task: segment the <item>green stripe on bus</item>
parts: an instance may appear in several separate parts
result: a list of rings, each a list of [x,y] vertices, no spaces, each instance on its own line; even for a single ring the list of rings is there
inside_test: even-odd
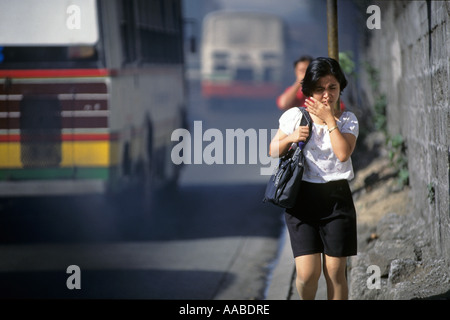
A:
[[[0,181],[5,180],[44,180],[67,179],[103,179],[105,180],[109,178],[110,168],[37,168],[23,168],[19,169],[4,169],[0,170]]]

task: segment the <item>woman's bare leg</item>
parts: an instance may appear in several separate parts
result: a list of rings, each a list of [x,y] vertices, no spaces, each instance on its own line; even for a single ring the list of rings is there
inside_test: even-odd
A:
[[[327,286],[327,298],[330,300],[348,300],[348,286],[345,272],[346,268],[347,257],[332,257],[324,254],[324,259],[323,268]]]
[[[302,300],[313,300],[316,294],[318,286],[318,281],[320,277],[321,271],[321,254],[319,253],[314,254],[299,256],[295,258],[296,272],[297,273],[296,280],[296,284],[297,290]]]

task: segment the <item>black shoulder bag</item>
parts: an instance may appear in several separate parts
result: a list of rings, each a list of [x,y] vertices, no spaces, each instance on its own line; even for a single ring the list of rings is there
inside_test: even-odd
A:
[[[301,184],[305,160],[302,150],[311,137],[312,123],[311,117],[304,107],[300,107],[302,114],[300,126],[304,126],[308,125],[309,129],[309,135],[305,142],[293,143],[287,153],[281,157],[278,165],[271,177],[267,185],[263,202],[269,202],[274,204],[283,208],[293,208],[297,199],[300,184]]]

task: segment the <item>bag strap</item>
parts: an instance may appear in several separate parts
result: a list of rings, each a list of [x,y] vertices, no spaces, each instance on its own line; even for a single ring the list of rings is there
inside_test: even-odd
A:
[[[300,121],[299,126],[306,126],[306,124],[309,128],[309,134],[305,142],[292,143],[291,147],[289,149],[288,154],[283,157],[286,157],[294,159],[297,158],[302,151],[304,147],[309,140],[311,136],[312,130],[312,120],[308,112],[305,107],[298,107],[302,113],[302,116]]]
[[[308,112],[305,107],[299,107],[299,108],[302,113],[302,118],[300,124],[300,126],[306,126],[306,124],[309,128],[309,134],[307,138],[302,147],[303,150],[303,148],[309,140],[311,136],[312,130],[312,120]]]
[[[309,140],[311,136],[312,130],[312,120],[310,116],[308,111],[303,107],[299,107],[300,111],[302,112],[302,116],[301,120],[299,124],[301,126],[306,126],[306,124],[309,128],[309,134],[305,142],[301,141],[296,144],[294,142],[290,149],[294,149],[294,151],[291,157],[294,160],[298,157],[303,150],[306,144]]]

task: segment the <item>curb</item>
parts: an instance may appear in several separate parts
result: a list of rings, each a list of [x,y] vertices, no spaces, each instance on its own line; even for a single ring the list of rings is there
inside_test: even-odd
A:
[[[295,266],[292,254],[289,237],[285,226],[280,237],[280,253],[275,262],[275,266],[271,274],[269,281],[269,285],[266,294],[266,300],[291,300],[293,288],[296,292],[295,285]]]

